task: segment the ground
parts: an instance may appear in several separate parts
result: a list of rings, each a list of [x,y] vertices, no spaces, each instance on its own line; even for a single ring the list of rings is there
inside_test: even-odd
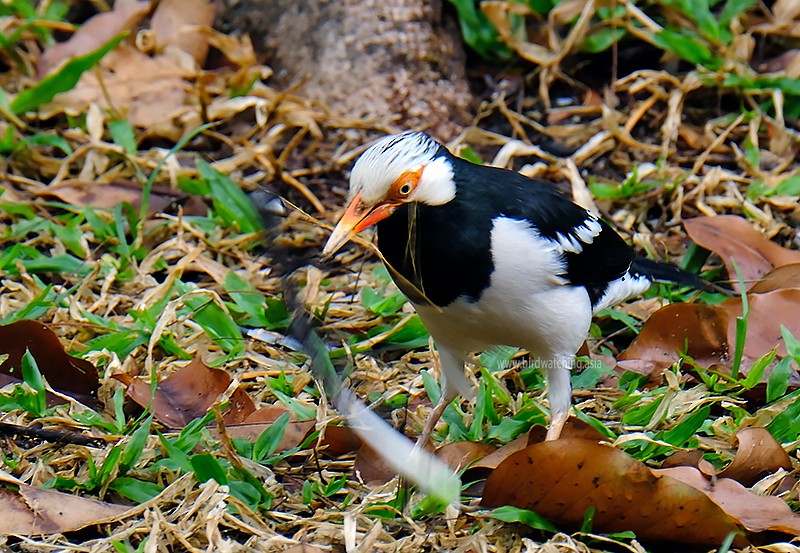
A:
[[[77,31],[70,55],[57,52],[52,31],[72,30],[55,3],[37,20],[16,3],[6,18],[1,101],[2,168],[0,341],[9,361],[0,366],[1,546],[11,551],[242,551],[377,551],[641,551],[689,540],[701,550],[748,549],[745,538],[772,551],[795,550],[787,541],[799,534],[796,507],[798,310],[798,94],[793,51],[784,46],[795,25],[792,5],[715,7],[711,23],[699,2],[692,13],[665,2],[645,12],[628,5],[615,17],[566,1],[522,38],[506,3],[492,3],[485,9],[505,47],[502,73],[474,60],[475,92],[484,99],[473,123],[447,145],[459,155],[555,181],[579,203],[600,213],[643,254],[682,263],[722,287],[718,293],[657,285],[646,297],[600,314],[588,338],[583,368],[575,372],[576,436],[558,446],[537,444],[538,426],[547,420],[542,378],[524,351],[501,350],[476,357],[472,374],[480,389],[477,403],[462,401],[448,410],[434,437],[452,464],[477,460],[462,482],[495,478],[464,490],[460,511],[446,508],[389,474],[381,458],[355,440],[315,382],[292,322],[291,296],[309,313],[329,357],[356,394],[395,428],[414,438],[430,409],[439,379],[427,334],[368,246],[357,243],[329,262],[317,255],[344,202],[349,167],[369,142],[393,128],[339,115],[273,85],[247,40],[209,31],[192,35],[215,54],[213,67],[196,48],[149,44],[146,31],[133,42]],[[595,493],[627,500],[618,507],[628,520],[656,505],[655,524],[605,526],[603,509],[587,510],[580,501]],[[531,510],[488,509],[487,497],[533,496],[540,481],[570,484]],[[102,29],[158,29],[159,16],[143,21],[145,6],[130,4],[128,12],[111,11]],[[265,189],[288,200],[288,215],[260,214],[246,194]],[[538,470],[517,475],[499,464],[516,448]],[[708,477],[691,490],[674,483],[688,473]],[[683,494],[694,494],[698,511],[682,520]],[[651,40],[611,42],[621,31]],[[488,46],[477,39],[464,32],[475,52]],[[654,536],[650,526],[663,527],[669,536]],[[681,493],[659,488],[668,481]]]

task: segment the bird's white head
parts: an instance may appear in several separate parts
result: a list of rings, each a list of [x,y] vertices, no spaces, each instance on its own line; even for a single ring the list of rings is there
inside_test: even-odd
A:
[[[422,132],[408,132],[385,137],[366,150],[358,159],[351,172],[348,208],[336,226],[323,250],[323,256],[331,256],[355,234],[375,224],[389,216],[403,203],[417,202],[429,205],[440,205],[448,202],[455,197],[456,190],[452,162],[439,143]]]

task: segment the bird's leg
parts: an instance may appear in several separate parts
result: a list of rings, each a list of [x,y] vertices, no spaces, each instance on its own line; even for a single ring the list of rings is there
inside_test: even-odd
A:
[[[460,394],[467,398],[471,398],[474,394],[471,383],[466,377],[464,363],[458,355],[445,348],[440,346],[438,350],[438,356],[441,379],[441,392],[439,400],[428,418],[417,442],[417,447],[426,447],[432,432],[449,404]]]
[[[430,436],[436,425],[441,418],[448,405],[458,396],[456,392],[443,387],[439,400],[427,419],[424,427],[416,443],[416,447],[424,449],[428,444],[430,440]]]
[[[558,439],[569,416],[572,396],[570,367],[572,359],[556,358],[554,366],[546,368],[547,392],[550,406],[551,416],[550,425],[545,440],[554,440]]]

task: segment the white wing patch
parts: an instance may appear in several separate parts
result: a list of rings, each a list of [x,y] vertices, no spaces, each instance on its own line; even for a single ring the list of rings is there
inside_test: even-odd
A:
[[[578,254],[583,251],[583,245],[591,244],[595,238],[602,232],[602,227],[594,214],[589,213],[587,219],[579,226],[575,227],[566,233],[557,233],[553,242],[557,243],[562,251]]]
[[[645,275],[634,275],[627,271],[623,276],[609,283],[605,291],[593,308],[593,313],[596,313],[607,307],[612,307],[630,298],[639,296],[649,289],[652,283]]]

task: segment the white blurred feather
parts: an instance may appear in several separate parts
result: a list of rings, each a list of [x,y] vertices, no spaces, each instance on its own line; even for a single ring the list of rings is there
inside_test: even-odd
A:
[[[415,447],[412,441],[397,431],[367,407],[348,389],[342,389],[334,399],[338,411],[343,415],[354,432],[368,445],[383,458],[385,462],[400,474],[412,481],[423,491],[449,504],[456,503],[460,497],[461,482],[458,476],[444,463],[427,450]]]

